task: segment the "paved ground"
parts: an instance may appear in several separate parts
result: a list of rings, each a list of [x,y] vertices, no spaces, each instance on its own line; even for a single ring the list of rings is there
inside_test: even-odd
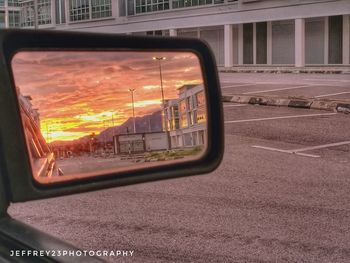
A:
[[[118,157],[114,158],[92,157],[86,156],[81,156],[83,157],[66,158],[62,160],[58,160],[57,163],[58,167],[61,168],[65,175],[80,173],[85,173],[101,171],[101,170],[121,167],[128,166],[132,164],[131,160],[122,160]]]
[[[220,76],[222,84],[222,91],[224,95],[246,94],[263,95],[293,96],[313,98],[321,98],[350,100],[350,75],[342,74],[323,74],[282,74],[260,73],[256,74],[246,73],[221,73]]]
[[[132,186],[45,200],[12,205],[9,210],[11,215],[40,229],[85,249],[124,249],[136,251],[133,258],[107,258],[111,262],[326,262],[350,262],[350,120],[350,115],[306,109],[230,104],[225,104],[225,127],[226,147],[223,163],[216,172],[206,175]],[[245,80],[250,82],[257,78],[261,81],[268,77],[263,74],[253,74],[238,78],[238,74],[222,75],[222,80],[239,83]],[[270,81],[280,81],[282,86],[292,81],[298,86],[304,76],[290,74],[286,77],[276,75],[280,80],[270,77]],[[330,78],[344,78],[344,75],[329,75]],[[318,75],[308,74],[304,78],[318,78]],[[348,83],[348,75],[342,83]]]

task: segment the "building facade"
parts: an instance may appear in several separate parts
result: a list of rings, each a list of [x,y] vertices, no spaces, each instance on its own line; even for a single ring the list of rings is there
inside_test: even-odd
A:
[[[60,30],[68,30],[143,35],[157,35],[187,37],[195,37],[205,40],[211,47],[215,55],[219,67],[250,66],[293,66],[297,67],[312,66],[348,66],[350,58],[350,0],[192,0],[37,0],[37,8],[33,6],[34,0],[21,0],[20,4],[21,8],[21,27],[34,27],[35,20],[34,11],[37,10],[37,20],[39,28],[50,28]]]
[[[0,0],[0,28],[11,28],[20,27],[20,12],[21,8],[18,0]]]
[[[183,85],[179,90],[179,98],[177,99],[168,100],[165,106],[164,115],[167,121],[168,130],[171,144],[171,148],[192,147],[206,144],[207,132],[205,96],[203,85]]]

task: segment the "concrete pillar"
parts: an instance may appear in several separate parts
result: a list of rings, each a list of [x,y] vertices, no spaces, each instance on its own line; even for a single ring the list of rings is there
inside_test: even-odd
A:
[[[56,25],[56,10],[55,1],[51,1],[50,3],[51,11],[50,9],[51,15],[51,24],[54,28]]]
[[[92,19],[92,2],[93,1],[89,0],[89,18]]]
[[[239,24],[238,27],[238,63],[239,65],[243,65],[243,44],[244,46],[243,37],[243,24]]]
[[[299,18],[295,19],[295,66],[297,67],[301,67],[305,66],[305,19],[303,18]]]
[[[232,67],[233,65],[233,34],[232,29],[233,31],[233,26],[231,25],[224,25],[224,66],[227,67]]]
[[[169,35],[171,36],[175,36],[173,37],[177,36],[177,30],[175,29],[169,29]]]
[[[119,5],[119,1],[111,1],[112,15],[112,17],[116,17],[115,18],[119,17],[119,11],[120,9]]]
[[[256,23],[253,23],[253,63],[255,66],[257,59],[257,43],[256,39],[257,41],[256,34]]]
[[[343,64],[350,64],[349,61],[350,63],[350,38],[349,34],[350,28],[350,15],[343,15],[343,26],[342,49],[342,60]]]
[[[267,65],[272,65],[272,23],[271,21],[267,21]]]
[[[65,0],[65,9],[66,23],[68,24],[70,22],[70,18],[69,13],[70,15],[70,11],[69,8],[70,10],[69,0]]]
[[[5,16],[5,28],[9,28],[9,17],[8,6],[8,2],[7,0],[4,2]]]
[[[329,30],[328,17],[324,17],[324,64],[326,65],[328,64],[329,48]]]

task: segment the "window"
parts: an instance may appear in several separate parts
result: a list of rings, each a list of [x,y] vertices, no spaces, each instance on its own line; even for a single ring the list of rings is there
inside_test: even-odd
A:
[[[6,12],[2,11],[0,13],[0,28],[4,28],[5,26],[5,13]]]
[[[49,0],[40,0],[42,1],[38,1],[38,24],[40,25],[51,24],[51,1]]]
[[[186,101],[188,110],[192,110],[193,109],[193,105],[192,102],[191,97],[187,97]]]
[[[187,111],[186,102],[185,100],[181,100],[179,104],[180,108],[180,114],[182,114],[186,112]]]
[[[189,121],[188,123],[187,111],[186,100],[182,100],[179,102],[180,114],[180,126],[183,128],[188,127]]]
[[[56,0],[55,3],[56,20],[56,24],[62,24],[66,23],[65,10],[65,1],[63,0]]]
[[[196,123],[204,123],[206,120],[206,110],[204,104],[205,106],[205,100],[204,91],[201,91],[195,94],[196,99],[197,109],[195,115],[196,115],[195,118]]]
[[[192,116],[191,120],[191,124],[193,124],[197,123],[197,110],[193,110],[191,114]]]
[[[157,11],[168,10],[169,8],[169,0],[135,0],[135,6],[136,14],[141,13],[152,12]]]
[[[172,115],[174,118],[178,118],[179,117],[179,113],[178,106],[173,106],[172,109]]]
[[[174,127],[175,129],[179,129],[180,127],[180,123],[179,119],[175,119],[174,122]]]
[[[19,6],[19,1],[17,0],[8,0],[8,6]],[[1,1],[4,2],[4,0]]]
[[[201,106],[205,105],[205,100],[204,91],[201,91],[197,93],[196,96],[197,107],[201,107]]]
[[[196,119],[197,123],[205,123],[206,121],[206,112],[205,108],[198,108],[197,112],[196,113]]]
[[[180,124],[182,128],[184,128],[188,127],[188,122],[187,113],[185,113],[181,115],[180,120]]]
[[[93,0],[91,1],[92,9],[92,19],[108,17],[112,16],[112,11],[111,0]]]
[[[135,13],[134,9],[135,5],[135,4],[134,0],[127,0],[127,15],[134,15]]]
[[[21,26],[23,27],[34,26],[34,2],[32,1],[28,2],[24,2],[22,3],[21,16]]]
[[[9,11],[9,27],[19,27],[20,25],[20,13],[17,11]]]
[[[126,0],[118,0],[119,14],[119,16],[126,16]]]
[[[173,8],[179,8],[195,6],[204,5],[212,4],[213,2],[213,0],[174,0],[173,3]]]
[[[89,20],[90,18],[90,11],[89,0],[71,0],[70,3],[70,21],[74,21]]]
[[[76,21],[96,19],[107,17],[111,17],[112,15],[112,7],[111,0],[71,0],[70,3],[70,21]]]
[[[0,6],[4,6],[5,2],[5,0],[0,0]]]
[[[51,1],[49,0],[38,0],[37,10],[38,14],[37,17],[38,21],[38,25],[42,25],[51,24]],[[21,26],[23,27],[27,27],[34,26],[34,1],[27,1],[29,2],[25,2],[21,3],[21,8],[22,6],[21,13],[20,17],[21,19]]]

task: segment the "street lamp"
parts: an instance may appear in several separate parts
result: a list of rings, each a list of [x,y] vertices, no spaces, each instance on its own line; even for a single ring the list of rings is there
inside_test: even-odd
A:
[[[135,119],[134,104],[134,95],[135,89],[130,88],[129,91],[131,93],[132,103],[133,121],[133,130],[135,134],[136,132],[136,126]]]
[[[163,85],[162,72],[161,61],[166,59],[166,57],[162,57],[163,56],[159,57],[153,57],[153,60],[157,60],[159,65],[160,79],[160,84],[162,99],[162,103],[164,118],[164,127],[167,134],[167,149],[168,151],[170,147],[169,138],[168,130],[167,126],[167,115],[165,111],[165,103],[164,94]]]

